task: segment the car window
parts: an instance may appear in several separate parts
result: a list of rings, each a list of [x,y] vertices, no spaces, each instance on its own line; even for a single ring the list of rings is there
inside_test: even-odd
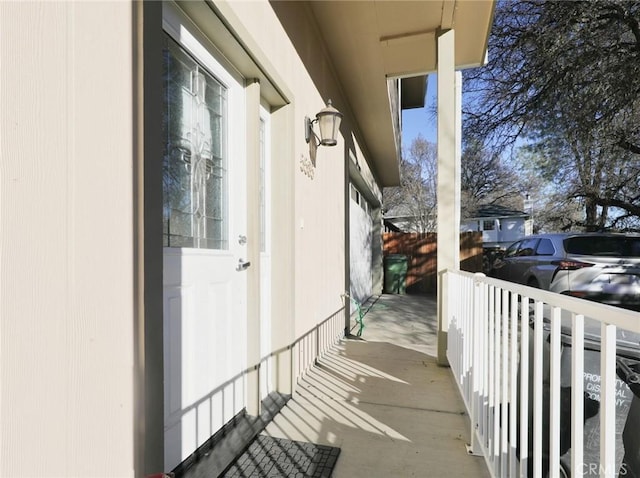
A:
[[[554,255],[555,253],[555,249],[551,240],[549,239],[541,238],[540,241],[536,250],[536,254],[539,255]]]
[[[508,247],[505,253],[504,257],[510,257],[515,256],[516,253],[520,244],[520,241],[517,242]]]
[[[534,255],[535,250],[539,239],[535,238],[536,239],[526,239],[522,241],[518,250],[517,253],[518,256],[529,256]]]
[[[565,249],[568,254],[620,257],[640,257],[640,237],[616,236],[595,236],[580,236],[567,238],[564,242]]]

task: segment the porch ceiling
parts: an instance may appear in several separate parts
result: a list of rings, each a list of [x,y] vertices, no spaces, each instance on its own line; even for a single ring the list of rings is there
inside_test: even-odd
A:
[[[490,29],[493,17],[494,0],[431,0],[427,1],[383,0],[357,1],[313,1],[309,3],[350,104],[371,156],[374,168],[383,186],[390,186],[399,184],[399,136],[395,134],[387,83],[387,78],[426,77],[437,69],[436,32],[440,29],[456,29],[455,63],[457,68],[475,67],[483,64]],[[416,82],[407,83],[415,88]]]

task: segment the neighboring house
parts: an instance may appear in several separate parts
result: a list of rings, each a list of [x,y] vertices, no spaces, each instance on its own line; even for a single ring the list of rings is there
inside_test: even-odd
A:
[[[456,181],[460,73],[454,70],[483,63],[493,14],[492,1],[374,2],[228,2],[215,0],[176,2],[41,2],[0,2],[0,29],[5,47],[0,52],[2,167],[0,178],[1,309],[0,340],[0,476],[142,476],[174,468],[240,413],[259,414],[262,399],[271,392],[291,394],[302,372],[291,346],[324,321],[336,320],[343,331],[349,327],[350,306],[345,291],[361,300],[382,290],[381,189],[399,184],[401,109],[423,105],[426,74],[438,72],[440,181],[446,193],[442,208],[454,208],[460,185]],[[330,99],[343,116],[335,147],[319,146],[309,134],[305,117],[314,118]],[[440,250],[450,261],[438,260],[439,269],[456,265],[458,226],[450,209],[438,210]]]
[[[384,214],[384,222],[388,231],[398,231],[412,233],[419,233],[436,232],[437,228],[437,221],[435,217],[421,218],[398,210]]]
[[[401,229],[394,224],[393,221],[390,221],[385,218],[383,220],[383,232],[403,232],[402,229]]]
[[[386,232],[390,232],[394,231],[401,232],[416,232],[414,225],[415,217],[406,215],[396,215],[390,216],[385,214],[384,219],[384,223],[386,228]]]
[[[473,217],[461,221],[461,232],[473,232],[478,231],[482,232],[483,242],[483,247],[488,248],[503,248],[520,239],[526,235],[532,234],[533,224],[529,214],[523,211],[516,210],[497,205],[485,205],[479,207]]]

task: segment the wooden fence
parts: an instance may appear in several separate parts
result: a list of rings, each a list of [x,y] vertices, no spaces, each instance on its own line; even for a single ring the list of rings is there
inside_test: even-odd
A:
[[[408,268],[406,280],[406,288],[408,293],[435,293],[437,285],[437,265],[436,261],[437,253],[437,233],[412,233],[390,232],[383,234],[383,253],[385,257],[391,254],[400,254],[408,256]],[[460,269],[469,272],[482,272],[482,232],[477,232],[460,233]]]

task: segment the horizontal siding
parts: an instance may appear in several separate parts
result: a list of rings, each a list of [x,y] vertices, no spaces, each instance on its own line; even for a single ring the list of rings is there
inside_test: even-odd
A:
[[[134,476],[134,365],[133,236],[132,9],[129,3],[40,2],[0,2],[0,62],[1,146],[2,168],[0,180],[0,297],[0,476]]]

